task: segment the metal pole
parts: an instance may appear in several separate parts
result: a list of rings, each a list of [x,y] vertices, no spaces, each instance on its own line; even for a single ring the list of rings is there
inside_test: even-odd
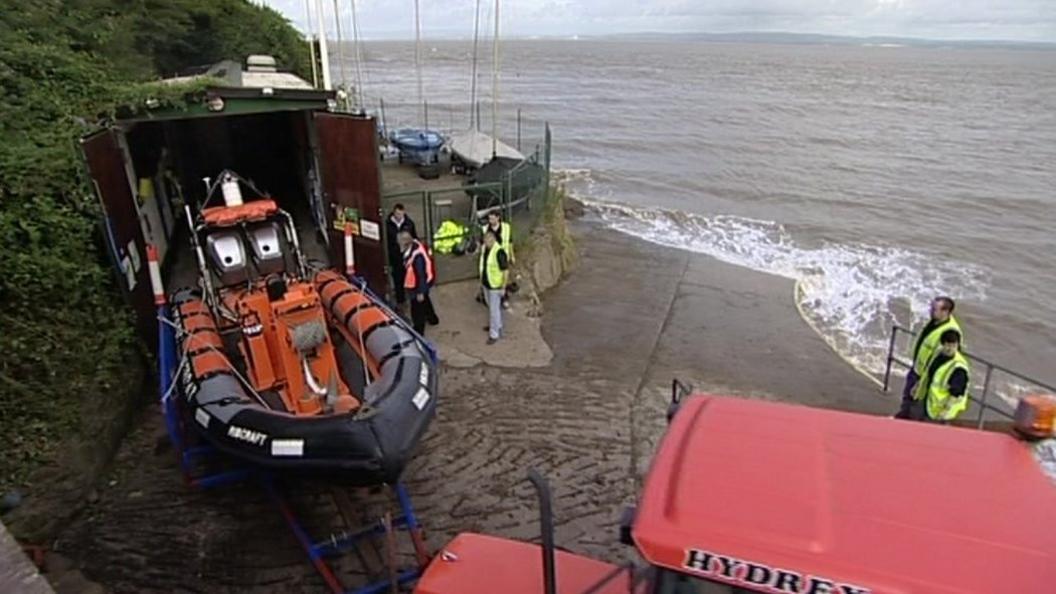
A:
[[[382,127],[387,138],[389,131],[387,125],[385,113],[384,102],[383,98],[379,97],[379,105],[381,114]]]
[[[521,108],[517,108],[517,150],[521,152]]]
[[[414,12],[416,40],[414,57],[417,83],[417,100],[419,108],[423,107],[424,97],[424,93],[421,66],[421,30],[419,1],[415,0],[414,5]]]
[[[318,78],[318,67],[316,59],[314,32],[312,25],[312,19],[311,4],[310,0],[305,0],[306,18],[308,33],[308,40],[312,73],[312,84],[313,88],[318,88],[319,83]]]
[[[977,422],[977,428],[982,430],[984,422],[984,417],[993,368],[992,366],[988,365],[985,375],[983,389],[980,402],[980,410]]]
[[[323,7],[322,0],[315,0],[316,10],[316,18],[319,35],[319,44],[320,66],[322,81],[324,90],[332,90],[331,80],[329,66],[329,59],[325,25],[324,26]]]
[[[476,109],[473,107],[478,105],[477,98],[478,58],[479,34],[480,8],[480,0],[476,0],[475,11],[474,30],[473,55],[471,73],[471,92],[470,115],[470,130],[479,129],[479,105]]]
[[[423,102],[424,116],[424,127],[426,131],[429,129],[429,119],[428,102],[427,100]]]
[[[500,31],[500,0],[495,0],[494,13],[493,65],[492,88],[492,158],[494,159],[497,155],[497,115],[499,96],[499,79],[500,57],[499,35]]]
[[[548,482],[535,469],[530,469],[527,477],[536,489],[540,507],[540,524],[541,532],[544,579],[544,594],[557,594],[556,582],[555,552],[550,488]]]
[[[475,128],[478,132],[480,130],[481,116],[480,110],[481,110],[480,102],[478,99],[475,105],[476,117],[476,124]]]
[[[345,105],[341,107],[347,108],[348,94],[347,96],[348,88],[345,61],[344,56],[343,39],[342,30],[340,25],[341,21],[338,0],[333,0],[337,40],[337,55],[340,74],[341,86],[346,94]]]
[[[898,330],[898,326],[894,325],[892,329],[884,377],[883,387],[883,391],[886,392],[889,390],[889,380],[892,366],[894,349]]]

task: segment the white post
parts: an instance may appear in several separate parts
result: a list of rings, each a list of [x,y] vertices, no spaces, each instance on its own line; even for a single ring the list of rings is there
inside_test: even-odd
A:
[[[159,306],[167,304],[158,259],[158,252],[156,248],[153,244],[147,244],[146,247],[149,273],[155,305]]]
[[[499,44],[500,22],[500,0],[495,0],[494,13],[494,20],[493,58],[492,103],[492,158],[494,159],[497,155],[497,135],[498,125],[497,120],[499,93],[499,75],[500,53]]]
[[[344,228],[344,246],[345,266],[346,276],[351,279],[355,274],[355,262],[352,225],[350,222],[346,222]]]
[[[332,89],[329,64],[329,59],[326,35],[326,30],[324,21],[322,0],[315,0],[316,10],[316,18],[319,35],[320,68],[323,84],[323,89],[328,91]]]

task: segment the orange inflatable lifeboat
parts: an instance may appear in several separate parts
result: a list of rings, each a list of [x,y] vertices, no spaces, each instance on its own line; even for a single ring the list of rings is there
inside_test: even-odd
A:
[[[301,252],[292,218],[266,196],[243,203],[240,184],[253,187],[226,170],[210,189],[210,198],[195,219],[188,213],[192,244],[199,267],[199,288],[177,290],[170,298],[179,362],[177,384],[188,410],[191,424],[218,449],[253,464],[271,468],[318,472],[350,484],[395,482],[435,414],[437,383],[435,357],[421,337],[364,286],[350,282],[334,270],[312,270]],[[222,206],[208,206],[219,190],[225,199]]]

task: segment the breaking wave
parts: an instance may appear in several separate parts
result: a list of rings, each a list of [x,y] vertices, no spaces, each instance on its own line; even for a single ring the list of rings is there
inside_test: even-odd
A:
[[[875,376],[883,373],[892,323],[905,325],[918,322],[935,294],[952,294],[956,299],[985,299],[987,273],[975,265],[936,258],[901,248],[860,243],[848,244],[821,241],[816,247],[806,246],[777,222],[727,215],[701,215],[666,209],[636,207],[615,202],[598,190],[590,169],[564,170],[556,175],[573,197],[583,202],[588,212],[615,230],[655,243],[711,256],[721,261],[796,280],[795,300],[806,321],[846,360]]]

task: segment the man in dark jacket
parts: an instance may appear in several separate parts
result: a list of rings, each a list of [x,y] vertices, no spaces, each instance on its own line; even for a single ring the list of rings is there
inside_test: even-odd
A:
[[[418,238],[415,225],[412,219],[408,216],[402,203],[396,203],[390,214],[386,219],[388,260],[397,304],[402,306],[406,301],[406,296],[404,288],[405,272],[402,253],[398,238],[400,233],[406,231],[413,240]]]

